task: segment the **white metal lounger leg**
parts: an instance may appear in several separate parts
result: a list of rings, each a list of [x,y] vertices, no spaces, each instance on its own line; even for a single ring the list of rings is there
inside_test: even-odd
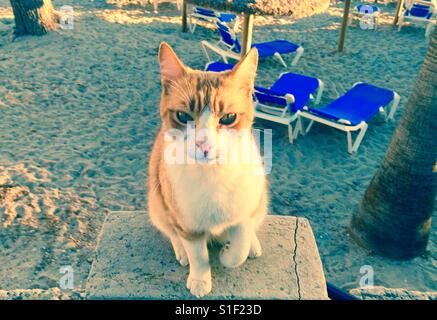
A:
[[[292,144],[293,144],[294,139],[294,135],[292,126],[291,121],[288,125],[288,131],[289,143]]]
[[[290,145],[294,143],[294,140],[296,140],[298,136],[298,134],[302,132],[301,125],[301,121],[300,123],[299,118],[297,118],[295,127],[294,130],[292,124],[291,120],[290,123],[288,125],[288,133]]]
[[[297,111],[296,114],[296,124],[294,134],[294,140],[296,140],[298,138],[299,134],[303,136],[304,134],[302,119],[299,115],[300,113],[300,111]]]
[[[302,128],[300,118],[299,116],[296,121],[296,125],[293,131],[292,126],[290,121],[289,128],[289,137],[290,143],[293,143],[298,137],[299,133],[302,133]]]
[[[352,139],[351,132],[349,131],[345,132],[347,133],[347,138],[348,152],[351,153],[352,153]]]
[[[349,144],[350,131],[346,132],[348,133],[348,152],[350,153],[357,152],[358,149],[363,139],[368,127],[367,123],[363,122],[361,122],[360,126],[361,128],[355,141],[353,144]]]
[[[304,135],[303,130],[302,120],[301,117],[298,116],[297,118],[297,122],[298,132],[299,133],[302,135]],[[296,133],[296,139],[298,135]]]
[[[304,132],[304,135],[306,135],[311,129],[314,123],[314,120],[310,120],[310,122]]]
[[[280,54],[277,52],[273,55],[281,62],[281,64],[285,67],[287,67],[287,65]]]
[[[393,120],[394,116],[394,114],[396,111],[400,100],[400,96],[395,91],[394,93],[394,98],[392,103],[390,107],[390,111],[386,117],[386,120]]]
[[[398,32],[400,31],[403,25],[404,17],[404,12],[401,12],[398,22]]]
[[[205,55],[209,63],[210,61],[211,63],[211,59],[206,48],[206,47],[202,41],[201,44],[201,45]]]
[[[318,89],[316,98],[314,103],[317,105],[318,103],[319,105],[324,89],[324,82],[322,80],[318,79],[319,87]]]
[[[193,23],[193,17],[194,16],[190,15],[189,22],[189,29],[192,34],[193,34],[196,28],[197,24],[198,23]]]
[[[291,64],[293,66],[295,66],[298,62],[300,58],[304,52],[304,48],[303,47],[299,47],[296,51],[296,55]]]
[[[434,21],[429,21],[431,22],[428,22],[426,27],[425,36],[427,39],[430,36],[432,29],[435,23]]]

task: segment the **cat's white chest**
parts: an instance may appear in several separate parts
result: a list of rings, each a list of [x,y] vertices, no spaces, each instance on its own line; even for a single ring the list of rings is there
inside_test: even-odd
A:
[[[206,230],[216,233],[233,224],[242,221],[247,218],[255,211],[259,204],[265,185],[265,176],[258,171],[256,173],[253,166],[236,166],[229,168],[217,168],[198,165],[174,165],[167,168],[174,191],[173,196],[184,219],[184,225],[193,230]],[[262,167],[257,169],[262,171]]]

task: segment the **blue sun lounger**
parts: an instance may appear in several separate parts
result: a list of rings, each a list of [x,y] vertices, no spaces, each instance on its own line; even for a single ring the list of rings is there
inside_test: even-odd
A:
[[[231,13],[217,12],[213,10],[200,7],[194,7],[192,12],[189,16],[189,28],[191,33],[194,33],[195,29],[196,29],[197,23],[195,23],[195,19],[200,20],[211,22],[215,22],[230,23],[234,22],[234,31],[238,30],[239,22],[238,15]]]
[[[208,61],[212,61],[208,53],[208,49],[216,53],[222,57],[225,63],[228,63],[228,57],[239,61],[240,57],[241,46],[234,32],[229,27],[222,23],[216,21],[217,29],[222,39],[215,44],[213,44],[205,40],[200,42]],[[256,47],[260,58],[275,57],[287,68],[287,65],[281,56],[282,54],[295,53],[296,55],[292,62],[293,66],[297,64],[304,51],[303,47],[300,46],[286,40],[276,40],[274,41],[253,44],[252,47]]]
[[[318,122],[346,132],[347,134],[348,152],[352,153],[357,151],[365,135],[368,126],[367,121],[374,117],[379,111],[384,111],[386,120],[392,120],[400,99],[399,95],[394,91],[365,83],[357,83],[342,96],[322,108],[317,108],[305,106],[298,117],[310,119],[310,122],[304,133],[308,133],[314,122]],[[353,143],[351,131],[359,131],[358,135]]]
[[[324,88],[324,83],[319,79],[289,72],[280,75],[277,81],[269,88],[255,86],[254,90],[255,112],[255,117],[274,122],[288,126],[288,133],[290,144],[296,139],[299,132],[303,133],[302,125],[298,116],[300,112],[308,104],[310,100],[315,100],[314,104],[319,104]],[[207,64],[205,70],[208,71],[220,72],[232,69],[233,65],[220,62],[212,62]],[[297,121],[296,128],[293,132],[293,123]]]
[[[314,105],[319,103],[324,89],[324,84],[322,80],[316,78],[289,72],[282,73],[278,79],[270,88],[266,88],[255,86],[254,96],[256,105],[255,117],[274,122],[288,126],[289,143],[293,143],[299,133],[303,133],[303,130],[299,114],[310,101],[314,101]],[[293,132],[293,123],[297,121],[295,130]]]
[[[426,1],[420,0],[415,0],[413,1],[407,1],[404,5],[405,7],[403,11],[400,15],[398,23],[398,31],[400,31],[403,25],[407,22],[418,23],[422,23],[426,25],[425,37],[428,37],[431,33],[432,28],[435,24],[435,20],[433,18],[433,14],[435,14],[437,10],[437,0],[430,0]]]

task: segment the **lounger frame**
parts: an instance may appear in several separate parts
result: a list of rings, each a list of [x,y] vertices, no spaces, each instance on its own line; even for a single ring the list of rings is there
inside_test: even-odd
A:
[[[430,35],[432,30],[436,23],[434,17],[437,12],[437,8],[433,2],[415,0],[411,2],[411,7],[403,8],[400,14],[398,22],[398,33],[404,25],[409,22],[416,24],[426,24],[425,35],[427,39]],[[411,10],[413,4],[418,4],[427,6],[431,8],[433,12],[430,18],[420,17],[410,15],[405,17],[405,10]]]
[[[213,62],[208,52],[208,49],[214,52],[220,56],[223,60],[225,63],[229,63],[227,58],[235,59],[233,60],[238,60],[241,58],[239,54],[233,51],[234,46],[230,46],[224,42],[225,41],[220,40],[214,44],[211,43],[205,40],[202,40],[201,43],[202,48],[208,61],[209,62]]]
[[[341,119],[337,121],[331,120],[328,119],[309,112],[306,106],[303,111],[299,112],[299,117],[309,119],[310,121],[306,128],[303,131],[303,135],[306,135],[310,130],[315,122],[321,123],[339,130],[346,132],[347,136],[347,140],[348,152],[351,154],[357,151],[364,137],[368,127],[368,124],[364,121],[356,125],[351,125],[349,121]],[[400,97],[397,92],[393,91],[394,95],[392,102],[386,106],[380,108],[380,111],[384,112],[386,121],[393,120],[394,114],[396,112],[400,99]],[[358,135],[356,137],[353,141],[352,132],[358,131]],[[353,85],[353,87],[358,84],[362,82],[358,82]]]

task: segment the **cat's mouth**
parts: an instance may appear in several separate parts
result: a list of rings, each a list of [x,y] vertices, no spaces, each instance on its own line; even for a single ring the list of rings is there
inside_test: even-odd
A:
[[[218,155],[214,157],[204,157],[196,158],[196,163],[199,164],[206,164],[210,165],[211,164],[215,164],[219,163],[220,158]]]

